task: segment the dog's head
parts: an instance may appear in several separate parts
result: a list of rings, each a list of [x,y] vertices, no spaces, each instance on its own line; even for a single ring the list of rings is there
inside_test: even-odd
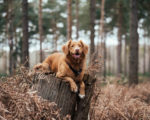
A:
[[[81,57],[82,54],[86,55],[88,52],[88,47],[85,43],[84,44],[82,40],[78,41],[74,41],[70,40],[66,43],[67,44],[62,47],[63,52],[67,55],[70,54],[73,58],[77,59]]]

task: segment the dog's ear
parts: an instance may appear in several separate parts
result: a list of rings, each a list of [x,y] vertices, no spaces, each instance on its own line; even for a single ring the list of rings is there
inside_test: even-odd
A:
[[[84,55],[85,54],[89,53],[88,52],[88,47],[85,43],[84,44],[82,40],[78,41],[80,42],[83,48]]]
[[[66,44],[62,46],[62,51],[67,55],[69,51],[69,47],[72,41],[73,40],[69,40]]]

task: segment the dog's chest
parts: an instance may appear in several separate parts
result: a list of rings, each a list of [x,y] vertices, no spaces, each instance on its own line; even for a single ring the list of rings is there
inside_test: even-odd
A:
[[[82,72],[84,71],[78,72],[80,73],[75,73],[72,71],[67,73],[69,74],[67,76],[71,77],[72,79],[76,81],[80,81],[82,78],[81,79],[82,75]]]

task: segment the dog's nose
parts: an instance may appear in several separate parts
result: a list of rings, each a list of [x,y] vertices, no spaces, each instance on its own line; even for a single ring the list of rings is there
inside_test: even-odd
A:
[[[76,48],[75,51],[78,52],[79,52],[79,48]]]

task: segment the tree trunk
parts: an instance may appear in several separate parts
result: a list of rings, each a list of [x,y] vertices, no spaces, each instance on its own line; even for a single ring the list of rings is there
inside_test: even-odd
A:
[[[79,35],[79,0],[76,0],[76,38],[78,41]]]
[[[7,3],[8,3],[7,8],[7,23],[6,30],[8,38],[9,48],[9,74],[12,74],[13,70],[13,60],[14,62],[13,57],[13,50],[14,52],[13,47],[13,22],[12,7],[12,3],[13,1],[12,0],[8,0]]]
[[[72,37],[71,38],[72,34],[72,0],[68,0],[67,3],[67,9],[68,13],[67,22],[67,40],[70,40]]]
[[[90,62],[92,62],[93,55],[95,50],[94,40],[95,36],[95,32],[94,28],[95,24],[95,17],[96,13],[95,9],[96,5],[95,7],[96,1],[97,0],[90,0],[90,33],[91,31],[90,38]]]
[[[105,0],[101,0],[101,7],[100,5],[101,12],[100,25],[100,29],[99,33],[101,41],[102,44],[104,41],[104,15],[105,13],[104,8],[105,4]]]
[[[38,20],[39,32],[40,46],[40,62],[44,61],[43,60],[42,49],[43,35],[42,21],[42,0],[39,0],[39,7]]]
[[[127,76],[127,34],[125,37],[125,41],[124,52],[124,75]]]
[[[96,79],[91,77],[91,76],[86,74],[84,77],[84,79],[86,87],[86,96],[83,100],[79,99],[78,95],[70,91],[70,87],[69,84],[66,83],[62,81],[62,80],[55,77],[51,75],[45,76],[36,76],[38,77],[34,79],[37,80],[38,80],[38,89],[39,95],[46,99],[47,99],[51,102],[55,102],[57,105],[61,110],[61,114],[64,116],[70,113],[72,120],[87,120],[89,111],[91,98],[93,94],[94,84],[96,80]]]
[[[108,62],[108,73],[111,73],[111,53],[109,47],[107,50],[110,52],[107,52],[107,56],[108,60],[107,58]]]
[[[23,27],[22,25],[23,29],[23,34],[22,49],[22,64],[24,64],[24,66],[29,67],[29,47],[28,36],[29,38],[28,31],[28,0],[23,0],[22,3],[22,8],[23,18],[22,23]]]
[[[138,44],[138,35],[137,31],[138,25],[137,10],[137,0],[131,0],[130,3],[131,7],[130,12],[130,48],[129,63],[129,85],[136,84],[138,84],[138,49],[139,51]]]
[[[148,63],[148,71],[150,74],[150,54],[148,54],[148,60],[149,58]],[[148,53],[150,53],[150,46],[148,46]]]
[[[149,55],[148,53],[149,60],[149,65],[148,70],[150,74],[150,44],[148,47],[148,48],[149,53],[148,51]]]
[[[104,63],[102,64],[104,64],[103,75],[105,81],[106,73],[106,44],[105,40],[107,39],[104,39],[104,33],[105,35],[104,30],[104,17],[105,11],[104,10],[105,4],[105,0],[103,0],[101,1],[101,5],[100,9],[101,7],[101,12],[100,25],[100,29],[99,33],[101,41],[101,46],[102,44],[103,50],[102,49],[103,53],[100,54],[102,54]]]
[[[117,56],[117,72],[119,76],[120,76],[120,75],[122,72],[122,67],[121,60],[122,62],[121,57],[122,53],[121,55],[122,51],[122,4],[120,3],[118,3],[118,43]]]
[[[106,72],[107,74],[106,63],[107,54],[106,47],[106,37],[104,41],[104,47],[103,45],[104,51],[103,55],[104,53],[104,69],[103,73],[104,81],[106,80]]]
[[[144,40],[143,51],[143,74],[145,74],[146,70],[146,40]]]
[[[13,65],[13,69],[16,69],[17,67],[17,61],[18,63],[17,58],[18,53],[16,52],[18,52],[17,49],[17,42],[18,44],[17,37],[16,28],[15,26],[13,32],[14,30],[14,45],[12,46],[14,46],[13,59],[14,60]]]

